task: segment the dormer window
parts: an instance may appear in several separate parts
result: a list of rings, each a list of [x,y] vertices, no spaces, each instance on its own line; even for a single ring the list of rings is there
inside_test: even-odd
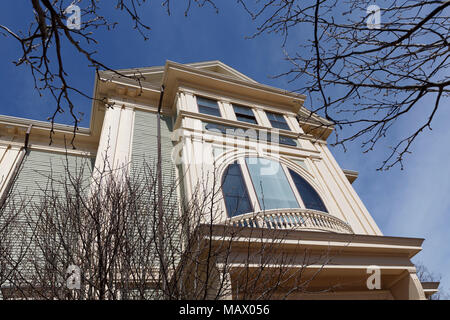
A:
[[[214,100],[202,97],[196,96],[198,108],[199,113],[201,113],[219,117],[221,117],[220,109],[216,100]]]
[[[283,129],[284,130],[290,130],[290,128],[286,121],[285,117],[282,114],[274,113],[266,111],[267,116],[273,128]]]
[[[248,107],[233,104],[233,108],[236,116],[236,120],[246,122],[248,123],[257,124],[257,121],[254,113],[252,109]]]

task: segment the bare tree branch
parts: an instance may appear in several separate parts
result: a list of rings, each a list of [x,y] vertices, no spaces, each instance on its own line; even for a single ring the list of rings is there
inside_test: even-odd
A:
[[[259,25],[253,37],[266,33],[279,33],[284,37],[285,55],[293,67],[278,75],[288,77],[289,81],[298,85],[298,91],[311,97],[306,101],[312,112],[317,112],[339,129],[335,131],[336,136],[332,145],[340,145],[345,148],[346,143],[359,139],[364,152],[372,151],[377,143],[389,136],[397,121],[406,117],[417,109],[422,109],[429,114],[411,133],[405,132],[404,137],[392,145],[391,150],[379,169],[388,169],[397,164],[403,168],[403,160],[410,152],[416,137],[426,129],[430,129],[433,118],[440,106],[448,104],[450,80],[448,70],[450,59],[448,1],[382,1],[380,28],[370,28],[366,21],[372,14],[366,11],[372,1],[352,1],[320,0],[300,1],[290,0],[252,1],[240,0],[238,1]],[[292,44],[298,45],[300,50],[290,49]],[[297,41],[301,29],[303,42]],[[328,123],[318,123],[317,127],[331,125]],[[435,102],[429,107],[431,99]],[[288,46],[288,39],[293,41]]]

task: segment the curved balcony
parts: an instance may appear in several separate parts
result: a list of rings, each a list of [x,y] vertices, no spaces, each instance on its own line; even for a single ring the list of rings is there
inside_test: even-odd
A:
[[[244,214],[230,218],[231,225],[242,227],[252,227],[285,230],[310,230],[331,232],[352,234],[353,232],[352,228],[345,222],[327,213],[309,209],[277,209],[275,210],[269,210],[261,212]]]

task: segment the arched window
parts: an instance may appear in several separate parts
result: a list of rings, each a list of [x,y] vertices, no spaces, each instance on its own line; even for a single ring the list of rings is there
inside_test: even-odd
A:
[[[298,174],[292,170],[288,169],[290,174],[299,193],[306,208],[309,209],[318,210],[324,212],[328,212],[323,202],[318,194],[312,186],[303,178]]]
[[[253,211],[250,198],[247,189],[253,191],[257,198],[252,201],[258,202],[261,210],[284,209],[292,209],[301,207],[300,202],[302,202],[305,208],[324,212],[328,212],[321,198],[314,188],[303,178],[297,173],[284,165],[272,160],[254,157],[247,157],[244,161],[231,163],[226,169],[222,180],[223,184],[223,192],[228,216],[232,217]],[[245,179],[242,170],[246,172],[247,179]]]
[[[222,188],[227,211],[230,217],[237,215],[239,215],[253,211],[245,184],[242,174],[241,168],[238,162],[234,162],[227,167],[223,176],[222,183]]]

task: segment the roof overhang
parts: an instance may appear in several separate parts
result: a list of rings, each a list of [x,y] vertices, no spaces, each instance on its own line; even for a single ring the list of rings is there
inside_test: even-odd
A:
[[[171,105],[180,86],[184,84],[193,87],[226,94],[228,96],[236,96],[267,105],[273,105],[293,113],[298,114],[304,103],[306,96],[254,82],[242,80],[225,75],[214,73],[186,65],[181,64],[167,60],[163,81],[166,89],[163,105]]]
[[[367,280],[374,270],[379,270],[381,277],[381,289],[388,290],[394,287],[409,274],[417,273],[411,258],[422,250],[422,244],[425,239],[414,238],[379,236],[298,230],[277,230],[262,228],[238,227],[226,224],[222,225],[203,224],[197,228],[200,237],[194,237],[199,241],[192,244],[193,248],[202,248],[207,256],[209,248],[213,250],[216,264],[220,269],[229,270],[231,277],[236,279],[247,272],[262,272],[262,277],[281,271],[287,282],[300,277],[309,283],[308,288],[315,291],[334,287],[338,290],[352,292],[359,290],[368,291]]]
[[[99,93],[111,92],[130,97],[138,101],[151,101],[154,105],[159,97],[161,85],[165,86],[165,91],[162,108],[165,112],[174,113],[174,103],[177,92],[182,88],[198,89],[224,96],[238,98],[266,106],[274,107],[278,109],[298,116],[299,121],[304,131],[324,140],[329,136],[333,129],[332,123],[308,110],[303,105],[307,96],[259,83],[219,61],[211,61],[188,64],[182,64],[167,60],[164,67],[157,67],[117,70],[117,72],[107,71],[100,72]],[[139,77],[140,81],[135,80],[131,77]],[[120,76],[119,73],[128,76],[129,78]],[[213,71],[218,69],[222,72]]]
[[[438,288],[440,284],[440,282],[421,282],[425,295],[427,298],[431,297],[431,296],[439,291]]]
[[[203,225],[199,227],[199,231],[216,239],[229,237],[233,239],[233,243],[238,247],[240,243],[247,247],[251,243],[257,244],[266,241],[272,241],[277,238],[286,248],[299,246],[312,249],[343,250],[346,252],[360,252],[378,254],[399,255],[404,256],[410,259],[422,250],[423,238],[414,238],[351,234],[324,232],[297,230],[277,230],[262,228],[244,228],[225,225]]]
[[[105,107],[105,98],[115,99],[144,105],[150,105],[150,109],[157,106],[162,85],[166,86],[163,102],[163,113],[174,113],[176,95],[181,87],[195,88],[220,94],[224,96],[235,97],[266,106],[272,107],[299,116],[300,122],[306,133],[309,127],[314,129],[309,133],[319,138],[325,140],[333,129],[328,121],[308,111],[303,105],[306,96],[259,83],[219,61],[210,61],[187,64],[181,64],[168,60],[164,66],[156,67],[127,69],[114,71],[100,71],[95,75],[94,98],[92,104],[90,124],[90,128],[80,128],[76,131],[78,143],[93,146],[99,138]],[[31,136],[49,136],[52,125],[48,122],[5,116],[0,116],[0,125],[10,133],[22,135],[30,124],[33,124]],[[55,140],[62,140],[73,133],[73,126],[60,124],[53,124]],[[139,77],[140,81],[133,79],[133,77]]]

